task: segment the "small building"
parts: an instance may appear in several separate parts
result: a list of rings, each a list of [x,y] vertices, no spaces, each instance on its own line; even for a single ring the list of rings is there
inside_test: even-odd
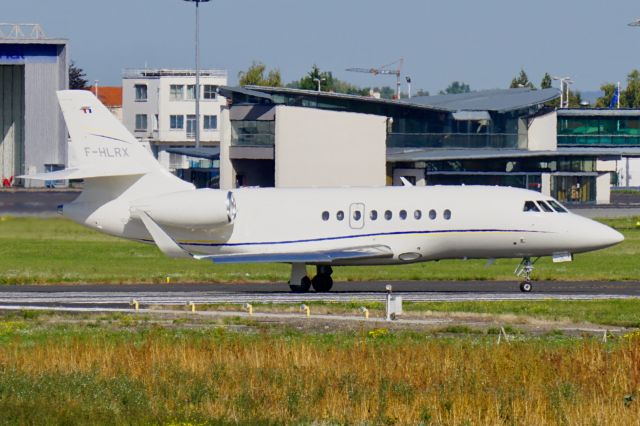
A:
[[[170,147],[193,147],[195,143],[195,70],[185,70],[157,69],[153,70],[125,70],[123,76],[123,123],[138,139],[150,142],[152,148],[156,153]],[[226,100],[217,94],[218,87],[227,84],[227,71],[211,69],[200,71],[200,127],[200,137],[202,146],[218,146],[220,139],[218,124],[221,107],[226,105]]]
[[[24,185],[37,186],[43,184],[35,181],[18,182],[15,177],[22,174],[32,174],[64,168],[67,160],[67,135],[61,111],[58,106],[56,91],[66,89],[68,84],[67,39],[47,38],[38,24],[0,24],[0,94],[2,94],[0,108],[0,177],[2,186]]]

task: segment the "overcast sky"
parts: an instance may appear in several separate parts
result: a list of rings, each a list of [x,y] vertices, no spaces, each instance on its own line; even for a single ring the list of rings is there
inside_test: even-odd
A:
[[[474,90],[506,87],[522,66],[537,85],[545,72],[572,76],[578,90],[596,90],[604,82],[624,81],[626,74],[635,67],[640,68],[640,29],[626,25],[640,16],[640,3],[636,0],[538,0],[534,2],[517,0],[385,0],[215,0],[201,5],[201,50],[203,67],[228,69],[231,84],[237,83],[237,74],[256,60],[280,69],[285,82],[300,78],[315,63],[323,70],[331,70],[336,77],[363,86],[394,85],[394,77],[345,72],[344,68],[379,66],[403,57],[406,62],[402,73],[413,78],[413,91],[422,88],[434,93],[456,80],[467,82]],[[119,85],[122,68],[192,68],[194,63],[194,5],[180,0],[2,0],[1,20],[5,22],[41,23],[47,36],[69,38],[71,56],[91,80],[98,79],[101,85]]]

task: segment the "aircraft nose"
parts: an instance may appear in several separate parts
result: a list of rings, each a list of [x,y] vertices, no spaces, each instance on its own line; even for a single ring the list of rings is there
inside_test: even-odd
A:
[[[608,243],[607,245],[614,245],[620,243],[625,240],[623,234],[616,230],[607,226],[607,232],[605,237],[604,237]]]
[[[624,236],[620,232],[606,225],[594,221],[595,228],[593,231],[593,236],[595,245],[599,248],[603,248],[612,246],[621,242],[624,240]]]

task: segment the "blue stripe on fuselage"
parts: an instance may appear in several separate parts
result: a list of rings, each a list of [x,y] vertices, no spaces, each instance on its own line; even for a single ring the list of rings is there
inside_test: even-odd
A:
[[[260,242],[228,243],[202,243],[178,242],[178,244],[186,246],[226,247],[248,246],[269,245],[278,245],[313,242],[340,240],[371,237],[382,236],[405,235],[428,234],[466,233],[483,233],[498,232],[505,233],[514,232],[537,233],[550,233],[546,231],[495,229],[471,229],[461,230],[443,230],[403,231],[349,235],[330,237],[313,238],[307,239],[278,241]],[[142,239],[138,241],[149,242],[154,242],[151,240]]]

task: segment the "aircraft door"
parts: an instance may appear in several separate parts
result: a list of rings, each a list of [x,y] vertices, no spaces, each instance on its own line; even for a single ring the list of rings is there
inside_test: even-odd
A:
[[[353,203],[350,207],[349,223],[351,228],[355,229],[359,229],[363,228],[364,224],[364,212],[365,208],[364,204],[360,203]]]

